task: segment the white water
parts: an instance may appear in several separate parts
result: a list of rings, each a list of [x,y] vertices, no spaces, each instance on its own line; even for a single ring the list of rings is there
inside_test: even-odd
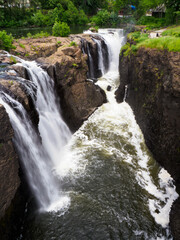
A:
[[[99,54],[98,65],[98,66],[101,71],[102,75],[106,74],[105,73],[105,67],[103,63],[103,55],[102,50],[101,41],[94,38],[93,40],[96,42]]]

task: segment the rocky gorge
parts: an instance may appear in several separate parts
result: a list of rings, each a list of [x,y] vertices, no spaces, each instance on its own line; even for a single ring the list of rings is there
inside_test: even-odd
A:
[[[123,101],[125,88],[128,86],[127,96],[126,100],[133,109],[138,123],[142,130],[148,147],[155,157],[158,162],[168,170],[175,180],[178,191],[179,193],[179,161],[180,157],[179,144],[179,96],[180,92],[179,83],[179,65],[180,57],[179,53],[174,53],[162,52],[142,48],[134,55],[125,57],[122,52],[120,58],[120,75],[121,83],[116,93],[116,97],[119,102]],[[68,38],[57,38],[53,37],[42,39],[23,39],[15,42],[16,48],[11,53],[27,60],[35,60],[45,69],[55,82],[57,98],[60,103],[63,116],[72,132],[76,131],[89,116],[100,106],[107,101],[105,92],[98,86],[94,84],[96,78],[102,76],[98,68],[94,68],[91,77],[94,80],[88,80],[88,61],[86,51],[90,50],[97,67],[98,60],[97,51],[97,44],[93,41],[89,35],[75,35]],[[17,153],[13,145],[13,131],[7,114],[3,106],[0,104],[0,117],[1,123],[0,136],[0,147],[2,150],[0,153],[0,180],[5,184],[1,185],[0,193],[3,197],[0,210],[1,224],[1,235],[6,239],[12,239],[11,231],[15,232],[15,228],[13,220],[13,216],[18,214],[14,210],[18,205],[22,204],[22,217],[24,207],[27,200],[22,197],[24,188],[21,183],[25,180],[20,167]],[[3,56],[3,52],[0,61],[3,67],[2,76],[0,83],[0,88],[22,103],[29,114],[36,128],[39,120],[35,109],[31,97],[21,83],[16,79],[23,78],[28,82],[30,80],[27,72],[25,68],[13,65],[18,61],[10,56]],[[174,239],[178,239],[180,229],[178,224],[179,216],[178,207],[179,201],[177,201],[172,210],[171,219],[171,226],[174,237]],[[102,40],[104,52],[107,59],[106,50],[106,46]],[[105,62],[106,68],[108,68],[107,62]],[[9,222],[9,226],[7,228],[7,222]]]

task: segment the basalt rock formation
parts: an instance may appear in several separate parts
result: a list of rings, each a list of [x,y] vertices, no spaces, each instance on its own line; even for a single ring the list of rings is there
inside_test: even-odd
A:
[[[137,121],[144,135],[146,143],[156,159],[161,165],[167,169],[174,179],[176,184],[178,193],[180,193],[180,123],[180,52],[174,52],[160,51],[153,49],[140,48],[135,55],[123,56],[123,51],[120,56],[120,85],[116,93],[117,102],[122,102],[124,97],[125,87],[127,84],[128,90],[126,101],[129,103],[133,110]],[[180,225],[178,222],[180,215],[176,215],[179,213],[178,208],[174,206],[173,209],[174,214],[171,214],[171,222],[174,239],[179,239]],[[179,207],[179,199],[175,204]]]

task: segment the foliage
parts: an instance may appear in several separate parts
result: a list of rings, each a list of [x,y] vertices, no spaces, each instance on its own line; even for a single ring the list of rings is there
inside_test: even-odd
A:
[[[137,25],[146,25],[150,28],[157,28],[162,27],[166,25],[166,20],[163,18],[157,18],[150,16],[143,16],[137,21]]]
[[[145,41],[147,38],[148,40],[148,34],[146,33],[137,32],[133,32],[133,33],[128,34],[128,39],[131,39],[137,43],[139,43]]]
[[[6,50],[9,51],[10,49],[14,49],[15,47],[14,45],[13,47],[12,41],[13,43],[13,38],[11,34],[9,35],[5,32],[7,31],[2,30],[4,31],[0,31],[0,49]]]
[[[107,9],[108,7],[108,2],[110,1],[106,0],[82,0],[84,1],[80,0],[72,0],[74,4],[74,5],[79,7],[79,9],[83,9],[86,14],[91,14],[89,15],[96,14],[98,9]]]
[[[106,10],[102,10],[98,12],[97,15],[96,15],[91,18],[91,22],[96,24],[97,26],[101,27],[105,27],[109,26],[114,27],[119,23],[119,19],[117,13],[113,12],[111,13]]]
[[[37,33],[33,35],[30,33],[27,34],[27,38],[35,38],[33,39],[38,38],[48,37],[49,35],[49,33],[41,31],[40,33]]]
[[[17,61],[15,57],[11,56],[10,57],[10,63],[15,64],[17,63]],[[11,80],[10,84],[12,85],[13,83]]]
[[[52,19],[53,20],[48,14],[43,14],[43,12],[39,10],[40,11],[38,11],[31,17],[31,21],[33,25],[38,26],[51,26],[53,23]]]
[[[123,53],[123,56],[128,56],[130,54],[132,49],[131,48],[130,44],[128,43],[126,43],[121,49],[120,54]]]
[[[71,46],[77,46],[77,43],[73,41],[68,45]]]
[[[52,31],[54,36],[60,36],[65,37],[69,35],[70,31],[70,29],[67,23],[61,22],[63,23],[59,22],[55,22],[55,25],[54,23]]]

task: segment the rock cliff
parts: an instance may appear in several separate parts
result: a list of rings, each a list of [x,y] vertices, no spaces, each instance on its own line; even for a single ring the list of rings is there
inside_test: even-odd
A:
[[[86,54],[82,52],[81,45],[81,41],[82,39],[90,42],[90,44],[94,44],[89,36],[74,36],[74,38],[70,37],[72,41],[67,45],[64,45],[58,48],[56,52],[48,57],[36,59],[47,71],[50,76],[54,79],[57,93],[60,98],[60,103],[62,108],[62,112],[65,119],[72,131],[77,130],[88,117],[95,111],[97,107],[101,106],[106,100],[106,96],[103,90],[92,82],[87,80],[88,67],[87,62],[88,58]],[[73,42],[73,46],[71,46],[71,42]]]
[[[6,210],[10,205],[20,184],[20,181],[18,173],[19,170],[18,157],[13,146],[13,130],[10,123],[9,118],[3,106],[1,104],[0,107],[0,127],[1,125],[0,132],[0,183],[1,181],[0,188],[0,194],[1,198],[0,205],[0,218],[3,216]]]
[[[177,190],[180,194],[180,137],[180,88],[180,53],[176,52],[158,51],[154,49],[150,49],[140,48],[135,55],[123,56],[123,51],[120,56],[120,85],[116,93],[117,102],[122,102],[124,95],[125,85],[128,85],[128,92],[126,100],[131,106],[134,112],[137,121],[144,135],[146,143],[149,148],[154,155],[155,159],[164,167],[167,169],[174,179],[177,187]],[[176,235],[177,233],[177,224],[180,227],[177,223],[178,217],[173,214],[171,216],[173,226],[176,226],[173,228],[175,239],[179,239]]]

